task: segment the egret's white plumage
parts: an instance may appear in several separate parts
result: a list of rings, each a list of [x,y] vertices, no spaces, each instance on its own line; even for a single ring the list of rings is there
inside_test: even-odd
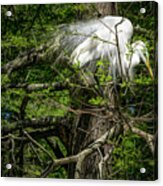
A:
[[[62,47],[68,51],[70,53],[74,51],[76,47],[77,47],[87,39],[92,37],[97,31],[101,30],[102,34],[102,35],[106,33],[106,35],[101,37],[106,40],[108,39],[104,37],[107,36],[108,38],[108,33],[111,31],[107,28],[113,28],[110,30],[115,31],[115,30],[114,26],[118,23],[123,19],[123,23],[122,24],[118,26],[119,34],[120,34],[122,30],[122,26],[126,28],[124,32],[125,32],[127,37],[130,39],[132,36],[133,32],[133,28],[132,24],[128,19],[117,16],[106,16],[106,17],[98,19],[88,21],[84,22],[80,22],[73,24],[68,25],[64,25],[60,26],[60,30],[65,32],[66,37],[64,36],[62,42],[61,40],[62,46]]]
[[[128,56],[129,50],[128,46],[131,40],[133,33],[133,25],[128,19],[120,17],[110,16],[105,17],[105,18],[92,22],[85,24],[83,22],[83,26],[75,25],[71,25],[70,29],[79,34],[83,36],[79,43],[76,46],[71,55],[71,59],[73,64],[79,64],[79,67],[82,68],[87,65],[87,70],[94,69],[96,64],[97,60],[104,60],[102,61],[108,60],[110,63],[111,75],[113,76],[113,80],[116,80],[117,76],[122,76],[126,79],[132,80],[134,76],[134,67],[138,65],[142,61],[146,62],[148,59],[148,52],[145,44],[141,41],[134,42],[131,46],[133,52]],[[152,69],[151,71],[149,64],[147,66],[149,71],[152,76]]]
[[[131,80],[135,79],[134,78],[134,68],[140,64],[142,62],[146,65],[151,76],[153,79],[153,75],[152,70],[149,64],[149,57],[148,50],[144,42],[139,40],[131,44],[131,49],[130,47],[131,52],[129,54],[127,49],[126,53],[125,64],[125,68],[127,69],[129,78]]]
[[[133,27],[131,23],[128,19],[120,17],[107,16],[101,20],[100,19],[98,24],[99,26],[98,28],[91,25],[91,29],[88,30],[93,30],[93,27],[96,31],[90,34],[88,31],[89,36],[82,42],[76,47],[71,56],[72,60],[73,60],[73,64],[80,62],[80,67],[82,67],[89,62],[94,61],[100,59],[110,59],[112,54],[115,55],[117,51],[116,34],[115,26],[118,23],[123,19],[123,22],[117,27],[118,37],[119,40],[121,53],[125,53],[124,52],[126,48],[126,45],[130,40],[132,36],[133,32]],[[83,35],[83,31],[87,28],[80,28],[82,29],[77,32]]]

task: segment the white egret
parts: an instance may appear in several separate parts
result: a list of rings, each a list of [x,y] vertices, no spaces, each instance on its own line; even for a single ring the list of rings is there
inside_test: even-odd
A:
[[[144,43],[141,41],[134,42],[130,47],[128,47],[133,34],[133,27],[131,23],[127,18],[108,16],[99,21],[99,27],[92,26],[89,33],[89,37],[86,37],[81,43],[76,46],[71,55],[71,59],[73,64],[79,64],[79,67],[82,68],[86,66],[88,67],[84,70],[94,72],[96,68],[96,62],[99,60],[106,60],[110,62],[110,73],[113,77],[113,80],[116,81],[117,76],[123,77],[127,80],[133,80],[134,76],[134,69],[142,60],[146,65],[153,79],[153,74],[149,62],[148,52]],[[87,31],[87,26],[82,28],[80,32],[77,28],[80,33],[85,33],[85,28]],[[129,55],[130,49],[128,48],[132,49],[132,53]],[[117,30],[115,29],[117,24]],[[91,79],[88,76],[87,79]]]
[[[113,33],[115,32],[115,25],[123,20],[123,21],[118,27],[119,36],[121,35],[125,36],[122,38],[129,40],[131,39],[133,32],[133,28],[132,24],[128,19],[117,16],[106,16],[106,17],[94,20],[79,22],[74,24],[66,25],[62,25],[60,28],[62,34],[63,30],[65,33],[61,42],[62,43],[62,47],[68,52],[72,53],[75,49],[76,48],[86,40],[89,38],[92,38],[94,35],[96,38],[97,34],[101,39],[106,40],[108,40],[108,35],[110,38],[110,32]],[[98,30],[99,32],[99,33],[97,32]],[[123,29],[123,34],[122,32]],[[66,34],[66,38],[65,36]]]
[[[85,38],[85,40],[78,45],[72,53],[71,58],[73,64],[79,64],[80,69],[86,65],[87,67],[86,71],[91,71],[96,69],[96,61],[99,60],[107,60],[111,62],[112,69],[113,73],[113,78],[116,79],[116,70],[118,69],[119,73],[126,75],[125,69],[124,62],[121,63],[121,68],[120,66],[120,62],[119,57],[123,61],[127,43],[130,41],[133,34],[133,27],[131,23],[128,19],[120,17],[107,16],[101,20],[98,20],[98,29],[96,26],[92,25],[90,31],[94,30],[95,31],[90,34],[89,32],[89,37]],[[80,31],[77,32],[81,33],[85,32],[86,27],[82,27]],[[120,51],[120,56],[118,56],[118,48]],[[116,35],[117,33],[118,38],[118,42],[117,40]],[[117,46],[118,44],[119,48]],[[86,78],[89,79],[91,78]],[[91,81],[94,82],[96,81]]]
[[[108,16],[99,21],[98,28],[96,26],[92,25],[89,27],[93,28],[89,30],[89,31],[96,30],[91,34],[88,32],[88,37],[82,42],[78,45],[72,53],[71,58],[73,60],[73,64],[80,62],[79,65],[81,69],[86,63],[93,61],[100,59],[108,59],[113,52],[114,55],[117,49],[116,32],[115,28],[116,24],[120,23],[117,28],[118,38],[120,46],[119,45],[122,54],[123,53],[124,54],[126,46],[126,45],[130,40],[133,34],[133,27],[131,23],[127,18]],[[80,29],[82,30],[78,30],[77,34],[85,34],[85,33],[87,26],[82,28]]]

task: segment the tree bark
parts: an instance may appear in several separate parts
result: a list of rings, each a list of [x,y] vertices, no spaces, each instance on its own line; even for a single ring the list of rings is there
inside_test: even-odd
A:
[[[117,15],[118,11],[117,7],[117,3],[113,2],[109,2],[107,3],[98,3],[96,4],[96,8],[99,13],[99,15],[103,17],[109,15]]]
[[[101,136],[113,126],[113,123],[109,121],[109,117],[105,119],[101,117],[92,116],[90,115],[82,114],[75,119],[76,127],[75,125],[74,137],[72,138],[73,142],[70,144],[73,144],[71,153],[73,154],[77,154],[84,149]],[[112,149],[112,145],[105,144],[99,149],[98,149],[86,158],[82,163],[82,170],[80,170],[79,177],[77,178],[86,179],[106,179],[106,177],[102,175],[99,169],[99,164],[101,160],[100,153],[104,158]],[[116,3],[112,3],[111,2],[107,3],[96,3],[96,10],[98,11],[99,15],[103,17],[109,15],[116,15],[117,13],[117,7]],[[69,177],[71,178],[75,178],[75,164],[69,166]],[[105,113],[97,113],[102,116],[109,114],[112,115],[112,112],[106,110]],[[88,93],[84,92],[81,96],[85,95]],[[85,106],[83,104],[82,109],[85,109]]]

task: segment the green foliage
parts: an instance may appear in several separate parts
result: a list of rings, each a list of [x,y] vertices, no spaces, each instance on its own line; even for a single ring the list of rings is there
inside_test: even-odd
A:
[[[89,101],[90,104],[97,105],[102,105],[106,102],[105,101],[102,97],[98,96],[94,98],[91,98]]]
[[[2,92],[1,104],[2,114],[2,126],[6,126],[12,122],[20,119],[20,111],[22,102],[25,96],[30,97],[25,112],[25,119],[48,117],[70,117],[72,120],[72,116],[68,111],[68,107],[71,106],[78,109],[83,104],[90,106],[102,106],[109,103],[109,101],[98,95],[96,90],[100,87],[105,88],[107,84],[112,82],[112,77],[108,75],[109,61],[98,60],[96,64],[97,68],[95,75],[99,83],[89,90],[85,91],[86,87],[78,85],[79,80],[78,75],[80,73],[79,64],[74,65],[74,73],[62,64],[57,64],[54,68],[46,63],[32,66],[28,66],[20,70],[13,72],[10,76],[6,75],[1,75],[1,82],[2,86],[9,84],[26,83],[30,84],[37,83],[43,83],[70,82],[72,90],[67,89],[55,91],[52,87],[47,89],[30,92],[20,89],[15,88]],[[57,30],[57,25],[61,24],[70,23],[80,20],[85,20],[94,16],[94,9],[91,9],[92,5],[88,4],[60,4],[50,5],[24,5],[2,6],[2,59],[2,66],[8,62],[31,51],[31,49],[36,48],[50,40],[53,35]],[[114,149],[113,156],[113,163],[112,167],[113,173],[119,170],[111,179],[128,179],[151,180],[154,172],[155,163],[145,141],[133,133],[129,133],[125,136],[120,136],[119,145]],[[136,117],[153,111],[153,101],[155,96],[154,87],[157,83],[152,81],[146,68],[142,65],[136,69],[136,76],[133,83],[120,82],[120,86],[121,110],[126,113],[131,117]],[[135,33],[132,41],[139,40],[144,41],[148,46],[150,63],[156,74],[156,65],[154,53],[155,39],[154,37],[155,17],[151,3],[141,2],[134,3],[118,3],[119,14],[129,18],[135,26],[139,24],[139,26],[147,30],[150,34],[143,34]],[[42,167],[45,169],[50,162],[48,156],[39,149],[35,147],[35,153],[30,143],[25,145],[25,154],[24,177],[38,177],[43,172]],[[58,167],[47,177],[64,178],[68,177],[66,169],[62,167]],[[142,122],[139,126],[139,128],[150,133],[154,133],[153,123],[149,122]],[[69,154],[61,139],[55,138],[64,157]],[[50,147],[45,139],[37,141],[56,158]],[[3,152],[3,164],[10,162],[8,158],[11,157],[9,149]],[[77,100],[74,95],[78,95],[81,87],[84,93]],[[147,173],[143,175],[139,173],[142,167],[146,167]],[[146,8],[146,14],[142,14],[138,13],[141,7]],[[10,18],[5,15],[9,9],[13,14]],[[17,170],[13,175],[20,176],[18,164]],[[3,171],[3,175],[7,175],[7,171]],[[16,153],[19,154],[19,149],[15,149]],[[69,81],[73,78],[73,82]],[[88,73],[87,75],[93,75]]]
[[[116,179],[121,179],[140,180],[144,180],[146,177],[147,176],[153,177],[154,173],[154,171],[153,167],[155,163],[154,164],[154,160],[148,159],[148,155],[152,156],[150,151],[146,145],[146,142],[140,137],[134,134],[130,133],[129,133],[125,136],[121,136],[121,141],[120,146],[115,148],[113,152],[114,156],[113,157],[113,162],[115,162],[114,166],[113,167],[113,173],[116,172],[117,172],[115,177],[113,178]],[[147,169],[146,170],[146,172],[144,175],[140,173],[140,169],[143,168]]]
[[[112,81],[112,76],[110,76],[108,71],[109,69],[110,62],[109,61],[105,61],[99,60],[101,61],[97,61],[96,65],[98,70],[97,71],[95,74],[96,77],[98,78],[100,86],[101,85],[105,85],[105,87],[107,83]]]

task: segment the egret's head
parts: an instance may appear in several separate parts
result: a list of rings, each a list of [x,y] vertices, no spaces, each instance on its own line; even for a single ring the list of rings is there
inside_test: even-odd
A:
[[[135,55],[138,60],[138,61],[134,63],[137,63],[144,62],[147,68],[152,79],[154,79],[153,73],[149,62],[149,54],[146,46],[144,42],[139,40],[139,41],[134,42],[132,45],[133,54]]]

